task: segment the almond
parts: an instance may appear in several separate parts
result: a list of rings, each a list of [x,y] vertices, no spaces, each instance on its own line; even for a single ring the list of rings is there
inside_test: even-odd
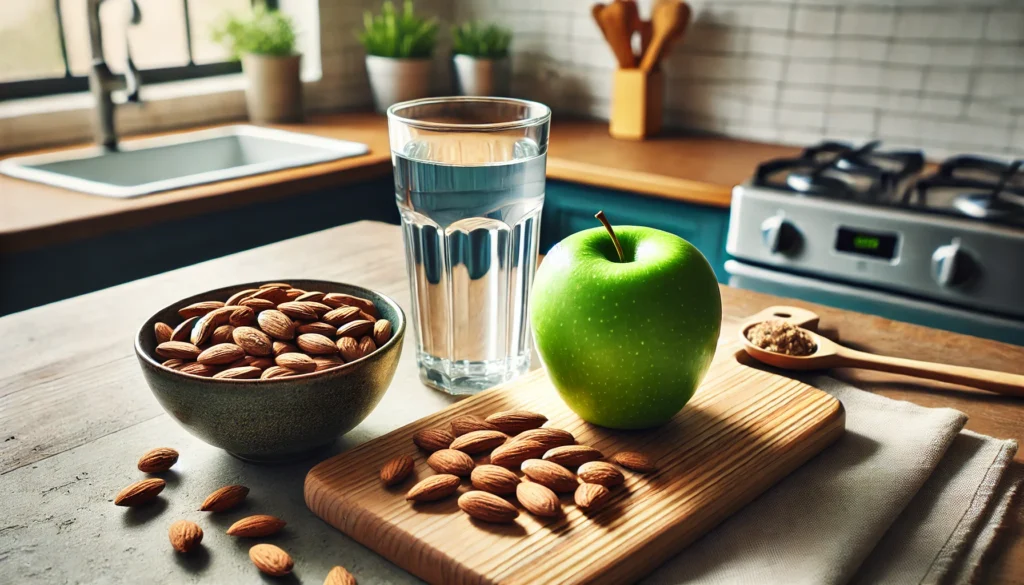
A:
[[[249,555],[251,561],[260,571],[268,575],[275,576],[282,576],[290,573],[294,565],[292,558],[282,549],[274,545],[262,543],[264,544],[258,544],[250,548]]]
[[[164,479],[154,478],[148,478],[132,484],[120,491],[117,495],[114,500],[115,505],[131,507],[142,505],[147,503],[156,498],[166,485]]]
[[[230,316],[236,310],[232,307],[222,307],[209,312],[201,317],[196,321],[190,334],[190,341],[196,345],[200,345],[206,342],[210,337],[215,329],[221,325],[227,324]]]
[[[511,435],[515,435],[527,430],[539,428],[549,420],[543,415],[527,411],[501,411],[488,416],[485,420],[504,433]]]
[[[313,321],[317,320],[319,316],[315,310],[310,306],[308,306],[304,303],[294,302],[283,302],[277,306],[277,310],[294,319],[309,321]]]
[[[615,466],[603,461],[591,461],[581,465],[577,471],[577,475],[580,480],[588,483],[602,485],[609,488],[615,487],[624,483],[624,476]]]
[[[610,497],[610,492],[608,488],[602,485],[587,483],[581,483],[574,493],[574,500],[577,506],[586,511],[591,512],[599,510],[604,507]]]
[[[157,345],[158,344],[170,341],[173,333],[173,328],[162,322],[156,322],[154,325],[154,332]]]
[[[214,330],[210,337],[211,343],[215,344],[231,342],[233,339],[233,332],[235,327],[231,325],[221,325]]]
[[[239,302],[240,306],[249,308],[256,313],[267,310],[271,310],[276,308],[276,303],[266,299],[256,298],[247,298]]]
[[[327,323],[336,327],[340,326],[350,321],[355,320],[359,317],[359,309],[355,307],[340,307],[329,312],[323,315],[322,320]]]
[[[190,362],[178,368],[178,371],[183,373],[206,377],[211,377],[219,372],[221,370],[216,366],[208,365],[195,362]]]
[[[269,379],[285,377],[298,374],[295,371],[275,365],[263,370],[260,376],[260,379]]]
[[[531,440],[512,440],[496,448],[491,452],[490,457],[491,463],[497,465],[508,468],[515,468],[521,465],[524,461],[541,457],[548,449],[545,445]]]
[[[542,458],[566,467],[578,467],[585,463],[598,460],[603,459],[603,454],[598,450],[592,447],[584,445],[566,445],[551,449],[544,454]]]
[[[239,367],[229,368],[217,373],[211,377],[215,379],[257,379],[261,377],[262,371],[260,368],[251,366],[243,366]]]
[[[392,331],[392,324],[386,319],[380,319],[374,323],[372,333],[375,344],[379,347],[385,344],[390,339]]]
[[[298,373],[308,373],[316,371],[316,363],[308,356],[304,354],[295,352],[290,352],[279,355],[275,357],[275,361],[276,365],[290,369]]]
[[[260,328],[271,337],[280,340],[290,340],[294,338],[294,324],[292,320],[282,312],[275,310],[264,310],[258,314],[257,319]]]
[[[228,510],[235,507],[243,502],[249,492],[249,488],[241,485],[229,485],[218,489],[212,493],[205,499],[200,508],[200,511],[221,512]]]
[[[324,296],[325,293],[317,291],[309,291],[304,293],[295,299],[295,301],[299,301],[320,302]]]
[[[412,472],[414,467],[414,462],[411,456],[405,455],[401,455],[390,460],[383,466],[380,472],[380,477],[383,483],[387,486],[394,486],[406,480]]]
[[[225,533],[232,536],[252,538],[269,536],[278,532],[286,525],[286,522],[276,517],[269,515],[253,515],[241,519],[232,524]]]
[[[228,323],[236,327],[243,326],[252,326],[255,322],[255,312],[253,308],[245,306],[240,307],[236,307],[229,317]]]
[[[296,332],[299,334],[303,334],[314,333],[329,337],[336,335],[336,327],[321,321],[315,321],[317,322],[301,323],[296,326]]]
[[[273,352],[273,343],[269,336],[262,331],[253,327],[244,326],[234,328],[232,336],[235,343],[247,353],[256,356],[270,356]]]
[[[572,492],[577,488],[578,484],[577,478],[571,471],[560,465],[540,459],[530,459],[522,463],[521,468],[524,474],[532,480],[551,489],[556,492]]]
[[[177,551],[183,553],[187,553],[200,543],[203,537],[203,532],[200,526],[194,522],[187,520],[180,520],[173,523],[169,528],[168,535],[173,548]]]
[[[345,323],[338,328],[337,333],[338,338],[347,336],[352,337],[359,338],[367,334],[372,332],[373,324],[369,321],[360,319]]]
[[[511,523],[519,516],[518,510],[512,504],[500,497],[489,492],[474,490],[462,494],[458,500],[459,507],[470,516],[479,520],[492,523]]]
[[[313,333],[306,333],[298,336],[296,340],[297,346],[302,350],[311,355],[328,355],[337,353],[338,349],[334,341],[324,335]]]
[[[361,358],[363,354],[356,339],[352,337],[342,337],[336,342],[336,346],[343,359],[347,362],[351,362]]]
[[[316,371],[320,371],[340,366],[345,363],[343,360],[335,355],[328,356],[314,356],[313,360],[316,365]]]
[[[179,369],[187,363],[189,363],[181,359],[176,358],[172,358],[164,361],[161,365],[173,369]]]
[[[331,293],[324,296],[321,302],[329,306],[336,308],[344,306],[352,306],[366,312],[372,316],[377,316],[376,306],[369,300],[341,293]]]
[[[218,308],[224,307],[225,303],[218,301],[202,301],[187,306],[178,310],[179,315],[185,319],[202,316]]]
[[[250,296],[248,300],[265,300],[277,305],[288,301],[285,289],[278,287],[270,287],[268,288],[262,288]]]
[[[306,291],[296,288],[290,288],[285,291],[287,301],[290,302],[296,301],[298,298],[305,294]]]
[[[435,428],[421,430],[414,434],[412,439],[415,445],[423,450],[431,453],[443,449],[447,449],[455,439],[454,435],[445,429]]]
[[[232,343],[224,343],[212,346],[201,352],[196,359],[200,363],[206,365],[225,365],[241,359],[245,356],[245,350],[238,346]]]
[[[329,572],[325,580],[323,585],[357,585],[357,582],[354,576],[344,568],[340,566],[334,566]]]
[[[614,454],[609,460],[627,469],[641,474],[655,471],[657,468],[653,460],[647,456],[638,452],[625,451]]]
[[[451,449],[444,449],[433,452],[427,459],[427,464],[433,469],[439,473],[444,474],[450,474],[462,477],[465,477],[470,475],[475,465],[471,457],[464,452]]]
[[[298,348],[293,344],[285,342],[279,341],[272,341],[272,352],[275,357],[284,353],[298,352]]]
[[[377,320],[376,317],[366,312],[367,311],[360,310],[359,314],[359,318],[365,320],[369,321],[375,324]]]
[[[489,451],[506,442],[509,437],[500,431],[484,430],[468,432],[458,437],[451,443],[449,448],[456,450],[462,451],[468,454],[475,454]]]
[[[285,290],[293,288],[290,284],[281,282],[269,282],[271,283],[266,283],[258,287],[259,290],[276,288]]]
[[[364,355],[368,355],[376,351],[376,346],[371,336],[363,336],[359,341],[358,345],[359,349]]]
[[[561,429],[548,427],[526,430],[514,437],[511,442],[526,440],[534,441],[546,447],[546,450],[565,445],[571,445],[576,443],[574,436],[570,433]]]
[[[562,512],[558,496],[549,488],[538,483],[530,482],[520,482],[516,487],[516,497],[520,504],[533,515],[541,517],[556,517]]]
[[[271,367],[275,365],[273,359],[269,357],[260,357],[249,355],[247,355],[240,359],[227,365],[228,368],[235,368],[247,366],[251,366],[262,370]]]
[[[459,477],[449,474],[440,474],[428,477],[414,485],[406,494],[406,499],[412,501],[423,502],[440,500],[449,496],[455,493],[460,485],[460,481]]]
[[[156,448],[148,451],[142,455],[137,464],[138,469],[145,473],[155,473],[164,472],[170,469],[177,461],[179,457],[179,453],[175,450],[171,448]]]
[[[171,341],[176,341],[189,342],[192,330],[199,317],[192,317],[185,320],[172,330]]]
[[[158,355],[165,358],[176,358],[186,360],[195,360],[202,352],[198,347],[188,342],[182,341],[168,341],[158,345],[155,350]]]
[[[499,495],[507,495],[515,492],[520,480],[514,473],[505,468],[496,465],[484,464],[474,468],[471,473],[471,483],[474,488]]]
[[[465,415],[453,419],[450,423],[452,431],[455,436],[459,436],[473,431],[484,430],[497,430],[497,428],[486,422],[482,418],[472,415]]]
[[[259,289],[244,289],[230,296],[225,303],[226,306],[237,306],[241,301],[257,291]]]

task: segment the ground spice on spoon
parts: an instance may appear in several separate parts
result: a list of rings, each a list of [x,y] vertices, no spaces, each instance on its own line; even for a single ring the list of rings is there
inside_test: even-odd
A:
[[[756,346],[771,352],[797,356],[805,356],[810,355],[816,350],[816,344],[805,331],[783,320],[774,319],[758,323],[746,331],[746,337]]]

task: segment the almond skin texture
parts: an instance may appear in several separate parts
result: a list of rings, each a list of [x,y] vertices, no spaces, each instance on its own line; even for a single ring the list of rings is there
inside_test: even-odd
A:
[[[173,369],[179,369],[187,363],[190,363],[177,358],[173,358],[164,361],[161,365]]]
[[[359,308],[344,306],[330,311],[322,316],[322,321],[334,326],[336,329],[344,324],[359,318]]]
[[[414,462],[411,456],[405,455],[401,455],[390,460],[383,466],[380,472],[381,481],[387,486],[393,486],[404,482],[412,473],[414,466]]]
[[[324,582],[324,585],[357,585],[357,582],[354,576],[344,568],[340,566],[335,566],[329,572]]]
[[[249,492],[249,488],[239,485],[229,485],[218,489],[212,493],[205,499],[200,508],[200,511],[217,512],[222,512],[228,510],[237,506],[243,502]]]
[[[643,474],[655,471],[657,468],[653,460],[647,456],[637,452],[624,451],[615,454],[609,459],[613,462],[631,471]]]
[[[278,532],[286,525],[286,522],[270,515],[253,515],[239,520],[230,526],[226,532],[229,536],[244,537],[249,538],[269,536]]]
[[[245,289],[234,294],[230,297],[228,299],[225,303],[226,306],[234,306],[238,305],[241,301],[249,296],[254,293],[258,291],[258,289]]]
[[[318,316],[317,312],[310,306],[303,303],[295,302],[283,302],[277,306],[277,310],[283,313],[293,319],[308,321],[313,321],[317,320]]]
[[[249,298],[249,300],[266,300],[276,305],[288,301],[287,295],[284,288],[278,287],[272,287],[262,288],[255,293],[253,293]]]
[[[390,339],[392,331],[392,324],[386,319],[380,319],[374,323],[372,334],[375,344],[379,347],[385,344]]]
[[[237,327],[244,326],[252,326],[255,322],[255,311],[250,307],[242,306],[240,307],[236,307],[229,317],[228,323],[233,326]]]
[[[320,302],[324,296],[325,293],[318,291],[308,291],[297,297],[296,297],[295,301],[299,301]]]
[[[232,333],[232,337],[236,345],[240,347],[248,354],[256,356],[270,356],[273,352],[273,343],[269,336],[262,331],[253,327],[245,326],[239,326],[234,329]]]
[[[333,337],[336,333],[336,327],[321,321],[315,321],[317,322],[301,323],[296,326],[296,330],[297,334],[308,334],[312,333],[319,334],[326,337]]]
[[[186,306],[178,311],[179,315],[186,319],[194,317],[200,317],[215,309],[226,306],[223,302],[217,301],[203,301]]]
[[[336,355],[329,356],[317,356],[313,357],[313,360],[316,365],[316,371],[320,371],[343,365],[345,362]]]
[[[197,358],[198,363],[209,365],[225,365],[236,361],[244,357],[246,353],[241,347],[232,343],[225,343],[213,346],[201,352]]]
[[[455,439],[454,435],[445,429],[436,428],[419,430],[414,436],[412,440],[416,446],[425,451],[431,453],[443,449],[447,449]]]
[[[118,493],[114,500],[115,505],[119,506],[132,507],[142,505],[154,500],[166,485],[164,479],[154,478],[149,478],[135,483],[125,488]]]
[[[515,492],[520,480],[514,473],[505,468],[496,465],[484,464],[474,468],[471,473],[471,482],[474,488],[492,493],[498,495],[507,495]]]
[[[342,337],[336,341],[336,346],[343,359],[347,362],[351,362],[361,358],[363,355],[362,351],[356,339],[352,337]]]
[[[428,477],[414,485],[406,494],[406,499],[411,501],[424,502],[434,501],[449,497],[457,491],[461,480],[457,476],[449,474],[439,474]]]
[[[179,457],[179,453],[175,450],[170,448],[156,448],[146,452],[139,460],[137,464],[138,469],[145,473],[157,473],[169,470],[177,461]]]
[[[520,504],[533,515],[546,518],[561,515],[561,508],[559,498],[552,490],[538,483],[530,482],[521,482],[516,487],[516,497]]]
[[[427,464],[438,473],[445,474],[449,474],[461,477],[466,477],[470,475],[475,465],[471,457],[464,452],[451,449],[443,449],[432,453],[427,460]]]
[[[202,540],[203,536],[203,532],[200,526],[194,522],[186,520],[180,520],[173,523],[170,527],[168,533],[169,539],[173,548],[180,553],[187,553],[198,545]]]
[[[259,286],[258,290],[278,288],[279,289],[283,289],[285,290],[293,288],[290,284],[282,282],[271,282],[269,283],[265,283]]]
[[[338,349],[334,341],[324,335],[313,333],[305,333],[298,336],[296,340],[297,346],[303,351],[311,355],[329,355],[337,353]]]
[[[268,544],[257,544],[250,549],[249,554],[250,559],[257,568],[262,572],[268,575],[279,577],[290,573],[294,565],[292,558],[282,549],[274,545]]]
[[[274,357],[278,356],[285,353],[290,353],[297,352],[298,348],[293,344],[281,341],[273,341],[272,346],[272,352]]]
[[[539,459],[531,459],[522,463],[521,468],[524,474],[532,480],[551,489],[556,492],[563,493],[575,491],[578,485],[577,477],[563,466],[551,462]]]
[[[221,307],[212,311],[201,317],[196,321],[190,333],[190,341],[196,345],[201,345],[207,342],[212,335],[216,328],[227,323],[234,309],[230,307]]]
[[[376,317],[377,313],[375,305],[369,300],[342,293],[329,293],[323,297],[322,302],[327,305],[336,308],[344,306],[351,306],[368,313],[372,316]]]
[[[373,325],[370,321],[362,320],[355,320],[346,323],[340,326],[337,331],[337,337],[349,337],[360,338],[372,332]]]
[[[512,440],[494,449],[490,455],[490,460],[492,464],[512,469],[519,467],[524,461],[541,457],[548,449],[548,447],[535,441],[529,440]]]
[[[450,448],[461,451],[471,455],[489,451],[502,444],[508,440],[508,436],[499,431],[482,430],[467,433],[458,437],[451,443]]]
[[[543,459],[568,467],[577,467],[585,463],[598,460],[603,459],[603,454],[598,450],[585,445],[568,445],[564,446],[556,447],[544,453]]]
[[[579,485],[574,494],[574,500],[577,506],[588,512],[594,512],[599,510],[605,506],[610,497],[610,492],[607,487],[597,484],[584,483]]]
[[[231,325],[221,325],[214,330],[210,338],[210,342],[214,344],[233,342],[233,331],[235,327]]]
[[[374,352],[377,348],[375,343],[371,336],[363,336],[359,341],[359,349],[363,354],[364,356]]]
[[[276,365],[287,368],[299,373],[309,373],[316,370],[316,363],[307,355],[295,352],[278,355],[275,359]]]
[[[475,490],[464,493],[458,500],[459,507],[465,512],[474,518],[488,523],[511,523],[519,516],[518,510],[510,503],[502,498],[489,492]]]
[[[576,443],[574,436],[569,432],[559,429],[549,427],[526,430],[514,437],[511,442],[525,440],[529,440],[537,442],[546,447],[545,451],[560,446],[567,445],[571,445]]]
[[[276,303],[266,299],[256,298],[248,298],[243,300],[238,304],[241,306],[250,308],[253,312],[257,314],[260,312],[268,310],[272,310],[276,308]]]
[[[199,317],[192,317],[187,319],[174,328],[172,332],[171,341],[190,342],[190,337],[193,326],[198,321]]]
[[[278,378],[296,375],[296,372],[289,369],[274,365],[264,370],[263,370],[260,376],[260,379],[269,379]]]
[[[163,343],[170,340],[173,333],[173,328],[162,322],[158,322],[154,324],[154,333],[157,344]]]
[[[261,330],[274,339],[286,341],[293,339],[295,335],[294,328],[294,322],[282,312],[275,310],[264,310],[257,315],[257,321]]]
[[[160,344],[154,349],[159,356],[166,358],[176,358],[186,360],[195,360],[202,352],[197,346],[185,341],[169,341]]]
[[[452,433],[457,437],[473,431],[486,430],[498,430],[495,426],[485,421],[479,417],[471,415],[465,415],[454,419],[450,422]]]
[[[217,379],[256,379],[260,378],[262,371],[260,368],[251,366],[243,366],[239,367],[229,368],[213,375],[212,378]]]
[[[577,475],[580,480],[587,483],[602,485],[608,488],[612,488],[620,485],[624,483],[624,476],[615,466],[609,463],[601,461],[592,461],[581,465],[577,471]]]
[[[539,428],[549,420],[543,415],[527,411],[502,411],[489,416],[484,420],[494,426],[499,430],[510,435],[515,435],[527,430]]]
[[[190,362],[192,363],[187,363],[176,369],[180,372],[205,377],[211,377],[221,370],[216,366],[201,364],[197,362]]]

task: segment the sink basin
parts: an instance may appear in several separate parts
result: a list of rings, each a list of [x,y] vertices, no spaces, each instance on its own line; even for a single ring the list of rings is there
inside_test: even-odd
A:
[[[366,154],[370,150],[364,144],[248,125],[236,125],[167,136],[127,141],[121,144],[118,151],[106,151],[97,147],[10,158],[0,161],[0,173],[19,178],[96,195],[119,198],[129,198],[164,191],[302,166]]]

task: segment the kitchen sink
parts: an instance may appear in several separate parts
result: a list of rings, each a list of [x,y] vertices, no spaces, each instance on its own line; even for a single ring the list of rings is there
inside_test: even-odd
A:
[[[368,147],[363,144],[250,125],[236,125],[167,136],[126,141],[114,152],[96,147],[9,158],[0,161],[0,172],[9,176],[106,197],[127,198],[356,156],[369,153]]]

